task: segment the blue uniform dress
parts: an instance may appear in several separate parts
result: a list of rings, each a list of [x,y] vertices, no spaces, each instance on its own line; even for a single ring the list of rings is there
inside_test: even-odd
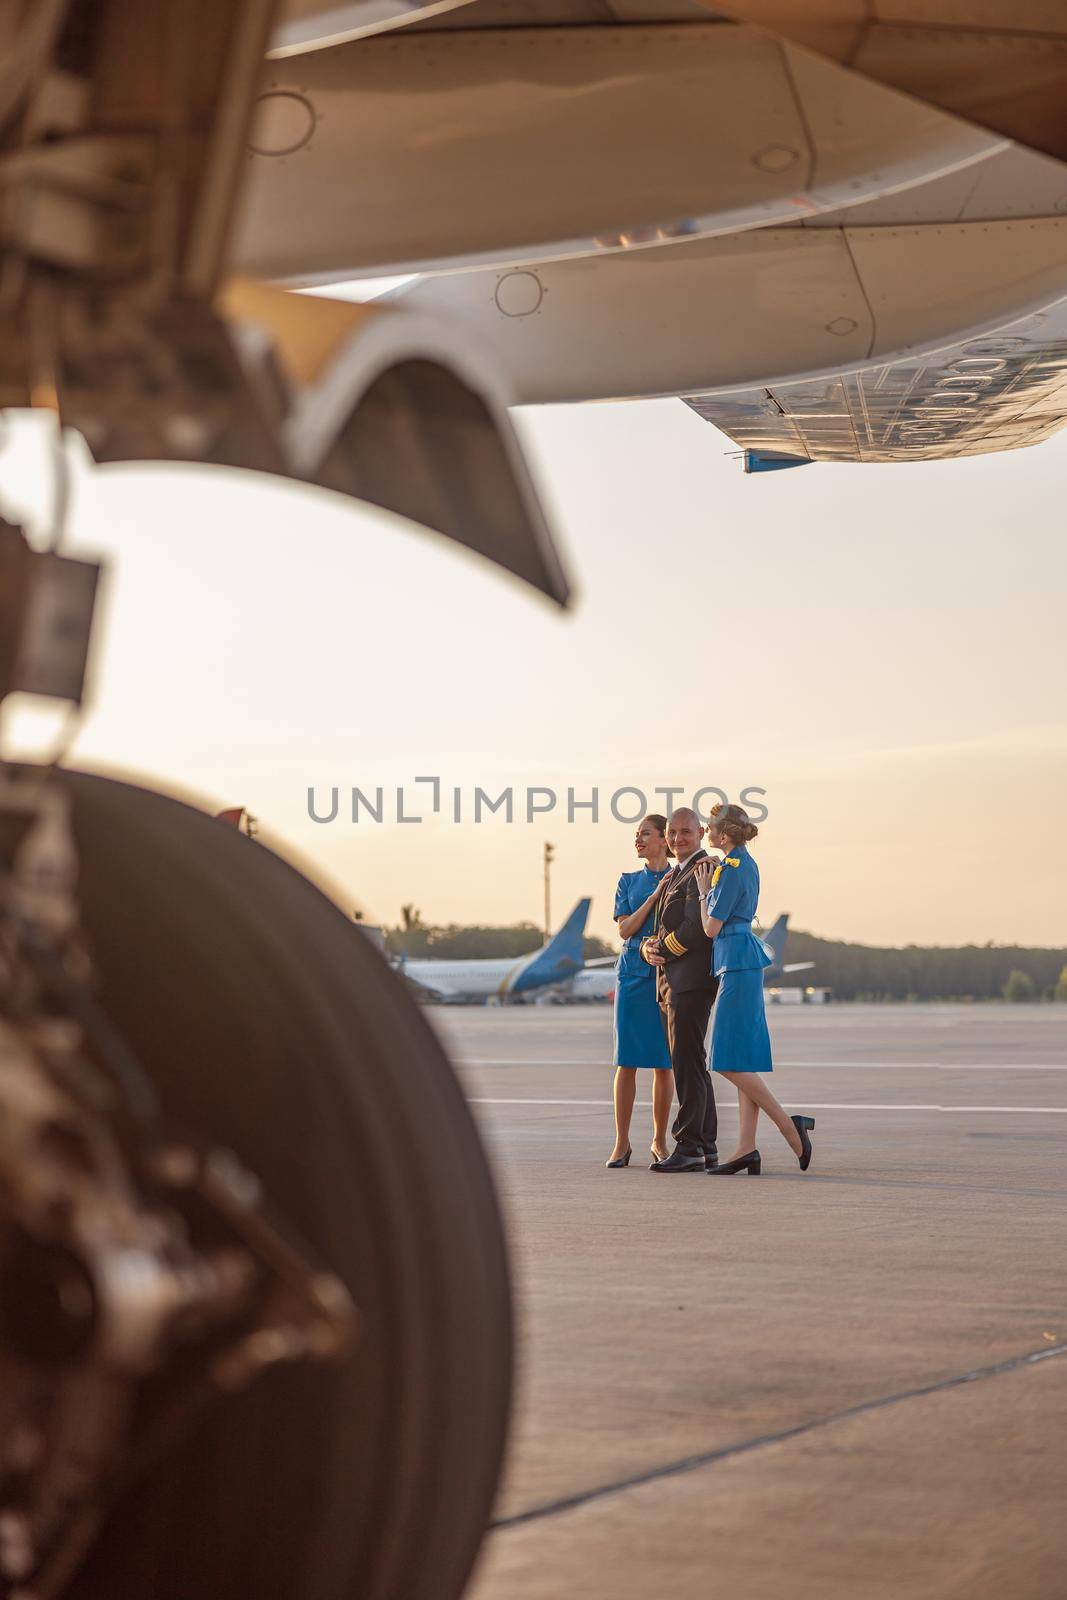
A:
[[[751,929],[759,898],[759,869],[744,845],[735,845],[717,869],[707,899],[709,914],[724,923],[713,944],[713,971],[721,979],[714,1010],[710,1065],[712,1070],[734,1072],[770,1072],[773,1064],[765,1011],[763,971],[774,959]]]
[[[614,1009],[614,1066],[671,1069],[671,1061],[656,995],[655,969],[644,961],[640,953],[640,940],[652,933],[655,919],[651,914],[639,931],[624,941],[616,967],[617,980]],[[670,869],[659,872],[643,867],[637,871],[622,873],[616,892],[614,915],[616,919],[631,914],[646,900]]]

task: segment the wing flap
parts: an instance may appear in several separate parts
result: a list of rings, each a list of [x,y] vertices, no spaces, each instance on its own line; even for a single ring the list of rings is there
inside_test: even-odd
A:
[[[1027,446],[1047,439],[1067,422],[1067,304],[1067,299],[994,335],[971,340],[941,351],[820,379],[727,393],[684,396],[686,404],[745,450],[817,461],[886,462],[922,459],[948,459]]]

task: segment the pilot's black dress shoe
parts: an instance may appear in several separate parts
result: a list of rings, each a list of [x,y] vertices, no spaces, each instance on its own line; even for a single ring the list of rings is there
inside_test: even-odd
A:
[[[705,1166],[707,1171],[710,1172],[717,1170],[719,1163],[719,1158],[716,1150],[713,1149],[709,1151],[705,1151]]]
[[[659,1173],[706,1172],[705,1159],[702,1151],[687,1153],[677,1148],[664,1161],[653,1163],[651,1170]]]

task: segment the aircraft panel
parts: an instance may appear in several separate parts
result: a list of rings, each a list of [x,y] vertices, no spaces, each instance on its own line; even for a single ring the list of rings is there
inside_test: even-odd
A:
[[[967,341],[932,358],[910,358],[829,379],[756,389],[732,395],[686,396],[686,403],[743,447],[815,461],[882,462],[950,458],[1026,446],[1046,439],[1067,421],[1067,299],[1015,325],[1002,334]]]
[[[715,9],[703,0],[470,0],[463,10],[416,24],[418,28],[436,30],[443,27],[453,29],[476,28],[610,25],[619,23],[704,22],[718,17]]]
[[[889,363],[989,334],[1057,302],[1067,291],[1067,217],[1035,220],[890,228],[769,229],[604,258],[547,264],[509,274],[456,274],[424,279],[397,295],[397,300],[462,320],[491,347],[517,401],[534,403],[645,395],[685,395],[768,386]],[[498,300],[526,291],[528,315],[503,315]]]
[[[510,28],[723,18],[749,23],[846,65],[869,78],[1052,156],[1067,157],[1067,131],[1062,112],[1067,83],[1067,18],[1060,0],[444,0],[420,5],[417,0],[355,0],[334,6],[319,0],[290,0],[290,16],[282,24],[282,37],[329,39],[334,14],[374,18],[359,31],[382,27],[462,31],[472,27]]]
[[[469,4],[472,0],[333,0],[287,0],[272,34],[269,56],[280,58],[334,46],[339,43],[414,24]]]
[[[237,246],[241,269],[253,275],[303,283],[633,250],[676,238],[707,237],[851,206],[989,158],[1004,142],[750,28],[711,24],[690,26],[511,29],[389,35],[275,63],[261,95]]]
[[[866,201],[861,206],[801,219],[800,227],[817,227],[831,225],[876,226],[918,223],[1006,220],[1067,214],[1067,169],[1058,161],[1011,144],[981,162],[963,167],[928,182]]]
[[[1067,13],[1059,0],[715,0],[720,10],[846,63],[855,70],[1003,134],[1031,148],[1060,157],[1067,156],[1067,124],[1062,114],[1067,85]]]

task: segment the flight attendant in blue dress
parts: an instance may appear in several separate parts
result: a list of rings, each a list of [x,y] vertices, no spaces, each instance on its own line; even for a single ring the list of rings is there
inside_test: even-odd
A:
[[[614,1022],[614,1098],[616,1141],[607,1167],[618,1168],[628,1165],[631,1153],[629,1134],[639,1069],[652,1069],[654,1135],[651,1149],[654,1160],[667,1157],[667,1132],[674,1089],[674,1076],[656,994],[655,969],[640,956],[641,939],[653,933],[658,893],[670,869],[665,816],[654,814],[645,817],[636,829],[635,849],[643,864],[640,869],[620,875],[613,914],[624,945],[617,964]]]
[[[711,847],[727,852],[719,865],[701,864],[697,869],[697,881],[703,898],[701,912],[705,932],[713,939],[713,971],[721,979],[714,1011],[710,1067],[737,1087],[739,1106],[739,1140],[734,1155],[714,1169],[714,1175],[759,1174],[762,1159],[755,1141],[758,1118],[761,1109],[773,1120],[806,1172],[813,1152],[809,1134],[816,1124],[813,1117],[788,1115],[759,1075],[772,1072],[771,1048],[765,1010],[763,971],[774,959],[751,929],[759,898],[759,871],[746,846],[759,832],[740,805],[714,805],[707,831]]]

